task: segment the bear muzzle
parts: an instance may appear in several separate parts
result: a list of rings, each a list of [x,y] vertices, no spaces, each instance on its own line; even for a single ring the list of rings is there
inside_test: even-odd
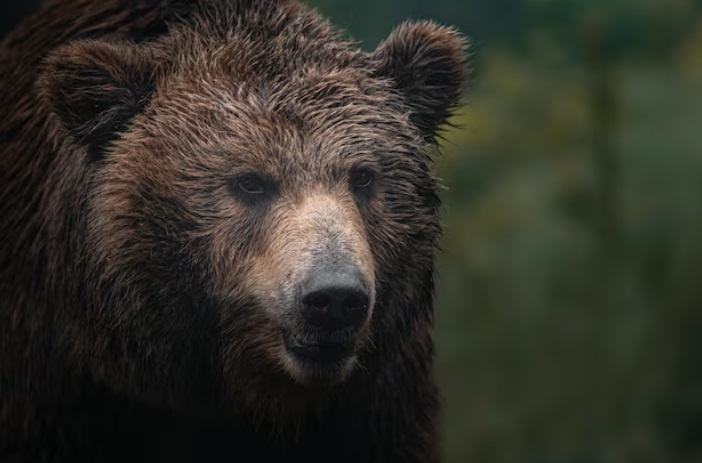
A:
[[[350,263],[339,265],[314,265],[301,286],[298,297],[298,322],[294,330],[289,330],[284,333],[285,346],[290,361],[294,364],[298,379],[306,383],[333,383],[344,379],[353,367],[359,349],[367,337],[367,326],[371,317],[374,299],[373,288],[357,266]]]

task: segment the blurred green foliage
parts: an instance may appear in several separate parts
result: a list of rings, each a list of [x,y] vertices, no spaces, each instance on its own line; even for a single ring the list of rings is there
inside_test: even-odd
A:
[[[476,55],[466,104],[452,122],[458,127],[448,131],[438,169],[445,182],[446,228],[439,270],[437,317],[437,372],[444,398],[443,447],[446,462],[605,463],[702,462],[702,339],[702,209],[702,0],[401,0],[338,2],[319,0],[310,2],[371,49],[403,19],[430,18],[456,27],[471,38]]]

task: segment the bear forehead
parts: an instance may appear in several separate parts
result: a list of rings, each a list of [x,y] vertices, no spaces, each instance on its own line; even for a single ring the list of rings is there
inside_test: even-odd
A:
[[[184,84],[183,90],[196,89],[204,90],[198,83],[232,88],[243,87],[261,94],[266,92],[269,100],[281,99],[317,99],[321,97],[352,98],[370,93],[390,95],[389,85],[384,86],[371,76],[377,65],[369,54],[363,52],[356,43],[344,37],[310,10],[294,2],[273,2],[262,0],[258,2],[206,2],[188,20],[171,25],[168,33],[152,43],[156,64],[167,68],[167,73],[177,74]]]
[[[332,69],[310,65],[284,73],[269,73],[257,78],[248,73],[230,72],[227,68],[230,58],[225,51],[220,51],[214,58],[201,66],[185,61],[169,70],[156,86],[156,90],[142,121],[152,135],[161,136],[168,132],[167,140],[193,151],[205,153],[216,151],[238,153],[243,157],[256,155],[268,158],[281,157],[289,160],[297,156],[312,168],[321,164],[315,164],[315,158],[341,158],[411,150],[421,143],[405,114],[395,106],[395,96],[385,82],[370,78],[365,70],[353,68]],[[249,62],[248,66],[266,66]]]
[[[277,176],[297,170],[301,172],[327,171],[335,165],[341,170],[360,162],[373,162],[377,156],[401,160],[416,150],[421,143],[404,115],[389,108],[382,98],[367,95],[352,85],[324,80],[299,83],[246,82],[240,83],[199,81],[196,89],[188,79],[174,78],[156,92],[150,106],[140,118],[139,130],[133,134],[142,133],[154,152],[175,153],[199,159],[199,164],[215,171],[230,169],[229,163],[235,161],[239,168],[264,169]],[[126,140],[136,140],[128,134]]]
[[[155,66],[160,69],[153,105],[160,112],[177,116],[174,121],[180,124],[190,123],[202,128],[205,119],[212,123],[211,129],[227,129],[241,121],[239,132],[249,130],[253,122],[262,123],[263,127],[254,124],[258,134],[265,130],[267,122],[278,131],[287,127],[299,130],[313,128],[311,135],[318,135],[333,120],[336,133],[390,123],[396,125],[395,133],[409,137],[412,131],[401,111],[402,104],[388,81],[372,77],[373,67],[370,57],[315,22],[322,31],[310,32],[311,27],[304,27],[304,18],[293,20],[285,16],[277,22],[263,22],[255,16],[253,20],[245,21],[225,33],[219,32],[209,24],[181,25],[153,45]],[[279,25],[286,20],[290,22],[288,29]]]
[[[246,90],[249,95],[255,93],[266,96],[269,101],[301,99],[342,99],[361,98],[368,95],[392,97],[389,84],[372,78],[374,64],[367,54],[350,48],[350,43],[333,37],[298,37],[282,34],[275,36],[258,37],[263,31],[254,36],[243,31],[230,35],[213,34],[196,28],[180,26],[153,45],[154,65],[163,69],[164,73],[171,76],[171,83],[177,82],[184,93],[205,93],[214,88]]]

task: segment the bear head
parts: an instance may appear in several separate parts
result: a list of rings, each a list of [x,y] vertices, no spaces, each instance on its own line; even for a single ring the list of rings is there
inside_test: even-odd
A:
[[[82,192],[66,209],[81,209],[71,242],[74,272],[67,283],[83,303],[63,311],[73,334],[65,340],[71,361],[111,387],[155,400],[177,399],[194,391],[220,391],[260,404],[264,390],[275,396],[291,390],[317,391],[344,383],[363,367],[364,360],[396,334],[393,329],[432,317],[416,286],[431,286],[434,252],[440,233],[438,183],[431,170],[438,131],[458,102],[465,73],[465,41],[453,30],[427,22],[403,23],[373,52],[361,52],[312,12],[295,3],[263,1],[199,6],[186,20],[174,21],[163,35],[143,43],[105,38],[75,40],[58,48],[47,57],[38,86],[82,173]]]

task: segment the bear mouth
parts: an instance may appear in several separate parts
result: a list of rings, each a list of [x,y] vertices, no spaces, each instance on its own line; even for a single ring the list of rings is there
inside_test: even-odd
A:
[[[356,369],[359,344],[362,340],[357,332],[350,330],[331,332],[312,330],[289,331],[285,329],[282,333],[286,359],[283,363],[284,370],[299,384],[307,388],[315,389],[332,387],[345,382]]]
[[[299,362],[305,363],[316,364],[322,366],[326,364],[330,366],[345,362],[355,354],[355,344],[351,338],[343,338],[337,339],[312,336],[296,336],[288,332],[284,334],[285,346],[289,354]]]

